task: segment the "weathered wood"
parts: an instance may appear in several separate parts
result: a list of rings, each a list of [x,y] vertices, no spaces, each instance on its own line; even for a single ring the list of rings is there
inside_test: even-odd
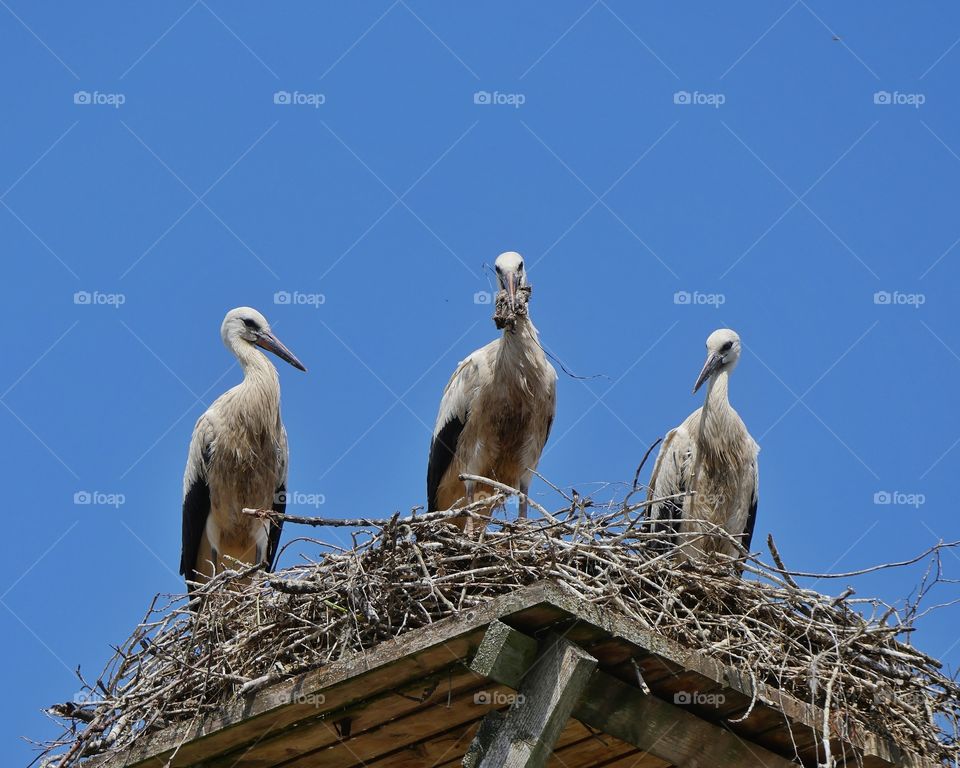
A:
[[[378,691],[390,690],[446,666],[458,657],[469,658],[482,638],[483,629],[495,618],[516,613],[544,604],[552,604],[561,594],[554,584],[545,582],[512,593],[377,646],[371,650],[357,653],[319,669],[269,687],[200,720],[181,723],[142,739],[126,751],[95,758],[89,762],[90,768],[154,768],[161,765],[167,768],[186,768],[239,747],[261,742],[322,713],[312,701],[323,694],[328,709],[359,701]]]
[[[731,669],[718,661],[640,626],[625,616],[572,599],[563,593],[553,604],[569,612],[569,619],[556,625],[568,638],[593,652],[593,646],[613,636],[647,654],[647,661],[664,672],[659,680],[666,686],[675,673],[699,675],[703,681],[695,690],[710,689],[714,684],[749,696],[755,694],[758,702],[750,719],[730,727],[752,742],[755,738],[755,728],[759,721],[766,721],[771,713],[782,723],[777,731],[770,731],[764,735],[764,742],[775,748],[795,744],[803,758],[816,760],[823,714],[822,709],[804,702],[781,690],[759,681],[755,684],[738,673],[731,675]],[[851,735],[841,751],[846,752],[851,748],[874,768],[934,768],[933,764],[924,760],[906,748],[900,748],[877,734],[859,732]],[[500,617],[506,623],[520,630],[530,626],[524,617]],[[651,683],[645,668],[644,677]],[[602,666],[606,661],[598,655]]]
[[[550,636],[543,651],[529,667],[522,672],[522,681],[516,698],[498,724],[488,747],[481,738],[476,739],[480,756],[476,764],[480,768],[543,768],[547,763],[558,737],[578,702],[597,664],[596,659],[579,647],[558,636]]]
[[[758,745],[750,744],[732,733],[652,695],[643,694],[639,689],[601,671],[595,671],[571,711],[574,718],[602,732],[616,737],[664,760],[692,768],[755,765],[767,768],[786,768],[794,764]],[[500,664],[485,658],[480,666],[491,670],[499,676],[490,678],[499,683],[523,690],[532,672],[520,669],[514,664]],[[506,659],[517,659],[530,644],[530,638],[515,630],[505,632],[497,626],[495,644],[500,650],[499,655]]]
[[[723,726],[750,742],[789,757],[797,750],[806,764],[816,764],[823,711],[664,637],[611,610],[577,600],[551,582],[542,582],[519,590],[295,678],[270,686],[224,706],[217,713],[146,736],[125,752],[90,759],[90,768],[214,765],[229,753],[233,756],[224,768],[241,756],[236,768],[264,768],[302,757],[332,744],[327,722],[346,716],[352,718],[352,739],[367,733],[373,741],[366,762],[385,766],[414,765],[419,750],[443,754],[444,737],[436,728],[464,734],[464,742],[443,759],[442,766],[462,750],[478,725],[440,706],[432,709],[410,700],[446,669],[474,658],[486,635],[484,631],[498,619],[530,636],[551,627],[588,651],[606,671],[637,692],[636,669],[654,693],[671,701],[671,690],[724,693],[726,705],[713,711],[690,710],[712,721],[741,716],[755,693],[758,699],[748,719]],[[849,763],[872,768],[930,768],[907,748],[897,749],[890,741],[860,729],[834,748],[834,755],[847,754]],[[379,728],[394,720],[408,718],[411,723],[425,717],[435,728],[416,727],[416,736]],[[453,673],[453,684],[447,688],[453,698],[470,688],[466,666]],[[640,753],[638,766],[663,766],[661,759]],[[507,667],[519,664],[504,657],[498,663]],[[446,738],[447,748],[457,741]]]
[[[503,727],[506,717],[501,711],[494,711],[487,715],[481,722],[477,733],[462,759],[462,767],[467,768],[478,768],[484,756],[491,747],[499,729]]]
[[[473,692],[485,681],[461,667],[452,669],[446,674],[382,693],[346,708],[328,712],[274,738],[269,734],[259,743],[223,754],[204,763],[204,768],[234,768],[238,756],[242,753],[244,768],[268,768],[292,760],[298,762],[321,751],[325,754],[325,765],[332,768],[338,763],[330,750],[347,754],[345,766],[352,764],[350,755],[357,751],[364,752],[367,757],[395,749],[408,741],[397,742],[397,734],[384,727],[390,724],[408,722],[412,719],[423,719],[420,727],[409,726],[410,741],[428,725],[436,729],[449,728],[456,723],[456,712],[449,707],[462,701],[473,720],[483,715],[487,709],[474,705]],[[350,736],[343,737],[333,725],[346,717],[351,719]],[[427,712],[437,712],[434,716],[422,717]],[[484,690],[492,688],[487,680]]]
[[[535,639],[516,631],[498,620],[494,620],[488,627],[477,651],[470,663],[470,669],[478,675],[492,679],[515,678],[519,679],[534,662],[538,652],[538,645]]]
[[[561,752],[566,748],[580,743],[593,732],[575,719],[570,719],[558,738],[554,748],[555,755]],[[460,755],[452,754],[448,755],[443,762],[436,763],[432,768],[451,768],[463,765],[462,760],[464,755],[461,751]],[[472,727],[471,738],[463,745],[465,749],[476,734],[480,724],[479,722]],[[618,743],[618,740],[607,737],[602,738]],[[565,768],[573,768],[573,764],[568,762]],[[376,768],[380,768],[379,763]]]
[[[651,695],[644,694],[634,687],[600,672],[588,687],[583,699],[572,715],[594,727],[619,738],[671,763],[689,768],[741,768],[745,766],[761,766],[765,768],[797,768],[794,763],[676,706]]]

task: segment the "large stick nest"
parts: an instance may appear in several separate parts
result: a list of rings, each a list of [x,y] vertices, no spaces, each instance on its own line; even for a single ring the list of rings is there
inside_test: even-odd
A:
[[[853,597],[851,588],[833,598],[799,586],[770,542],[775,568],[746,555],[695,566],[654,545],[638,520],[643,503],[630,505],[630,498],[599,508],[575,495],[563,510],[535,520],[494,520],[470,537],[443,520],[451,512],[378,520],[343,521],[358,527],[351,550],[317,543],[317,560],[267,575],[254,569],[224,572],[200,589],[195,616],[183,596],[156,598],[132,636],[119,647],[98,681],[87,684],[77,700],[51,707],[50,714],[65,726],[61,738],[41,745],[43,761],[48,766],[75,766],[90,756],[122,750],[146,734],[211,713],[232,700],[515,590],[550,578],[577,599],[624,614],[641,625],[801,699],[845,717],[842,729],[874,731],[931,761],[951,766],[960,756],[956,735],[960,714],[960,686],[940,671],[940,663],[907,644],[921,599],[939,579],[939,546],[907,563],[878,566],[863,572],[929,561],[928,571],[914,599],[898,607]]]

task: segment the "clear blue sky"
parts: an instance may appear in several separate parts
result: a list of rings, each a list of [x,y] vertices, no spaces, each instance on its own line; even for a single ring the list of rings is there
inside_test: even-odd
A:
[[[51,734],[40,708],[74,695],[76,664],[93,677],[157,592],[179,590],[181,476],[193,421],[239,375],[217,334],[224,311],[243,303],[258,307],[310,370],[306,376],[281,363],[285,418],[290,438],[290,488],[331,516],[388,514],[423,502],[426,453],[440,393],[458,360],[495,336],[490,307],[473,301],[491,282],[481,266],[508,248],[525,254],[534,288],[532,312],[545,344],[576,373],[609,375],[586,383],[561,376],[557,421],[540,469],[556,483],[605,496],[602,483],[629,480],[645,446],[699,405],[691,392],[709,331],[726,324],[740,332],[747,351],[732,381],[732,399],[762,447],[758,547],[772,531],[788,563],[800,569],[842,571],[910,556],[942,538],[960,539],[953,484],[960,465],[958,282],[960,275],[960,112],[957,100],[960,10],[950,5],[757,1],[727,6],[580,0],[576,2],[459,4],[407,1],[260,4],[217,0],[80,5],[10,0],[0,3],[4,107],[0,115],[0,220],[6,325],[0,399],[7,542],[0,606],[0,636],[6,647],[4,753],[24,763],[29,751],[15,737]],[[960,662],[956,608],[929,618],[915,639],[931,654]],[[859,592],[897,601],[912,589],[916,571],[856,580]],[[73,503],[81,492],[123,496],[121,505]],[[278,291],[323,297],[323,303],[275,304]],[[874,502],[882,492],[904,494],[888,505]],[[960,560],[946,555],[947,574],[958,575]],[[817,585],[839,593],[847,580]]]

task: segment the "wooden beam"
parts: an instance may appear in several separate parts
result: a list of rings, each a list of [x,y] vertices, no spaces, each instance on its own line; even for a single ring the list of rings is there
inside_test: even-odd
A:
[[[538,653],[538,644],[535,639],[513,629],[499,620],[494,620],[488,627],[478,648],[470,663],[470,670],[483,677],[496,679],[500,678],[520,680],[534,662]]]
[[[581,648],[558,636],[551,636],[546,643],[543,652],[521,670],[516,661],[528,658],[530,638],[524,636],[511,643],[512,631],[502,625],[496,627],[487,648],[499,646],[500,650],[496,658],[491,659],[488,653],[480,658],[477,665],[515,677],[509,670],[519,671],[518,693],[505,714],[493,713],[482,725],[463,763],[469,768],[543,768],[547,764],[559,736],[581,696],[597,665],[597,660]]]
[[[670,763],[689,767],[708,766],[719,768],[749,765],[771,768],[796,768],[796,764],[758,745],[745,741],[731,732],[652,695],[644,694],[638,689],[597,669],[591,676],[571,710],[572,716],[587,725],[617,738]],[[487,632],[493,634],[486,654],[473,670],[501,684],[523,691],[531,675],[519,667],[516,660],[528,657],[531,638],[498,622],[493,622]],[[489,650],[497,647],[502,661],[490,657]]]

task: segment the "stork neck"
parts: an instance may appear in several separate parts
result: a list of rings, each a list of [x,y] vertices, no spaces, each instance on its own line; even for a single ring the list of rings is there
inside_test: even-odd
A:
[[[707,410],[716,411],[722,409],[729,409],[729,396],[728,398],[730,370],[721,370],[709,379],[708,384],[704,407]]]
[[[530,320],[528,315],[521,315],[516,318],[514,329],[503,331],[504,344],[523,344],[535,341],[538,337],[537,331]]]
[[[736,421],[730,418],[733,411],[728,399],[729,369],[718,372],[708,381],[707,390],[696,438],[703,455],[712,455],[723,445],[735,438],[735,432],[728,428]]]
[[[244,377],[241,387],[247,390],[253,389],[260,393],[275,395],[272,399],[279,403],[279,377],[275,367],[260,350],[251,344],[242,340],[232,345],[232,350],[236,356],[244,373]]]
[[[512,357],[518,354],[528,354],[531,349],[541,354],[537,331],[527,315],[517,317],[513,330],[505,330],[502,336],[500,358]]]
[[[497,356],[497,369],[504,375],[513,376],[515,371],[523,370],[530,364],[535,366],[540,365],[547,360],[541,347],[537,330],[530,321],[530,318],[525,315],[517,318],[517,322],[512,331],[504,331]]]

